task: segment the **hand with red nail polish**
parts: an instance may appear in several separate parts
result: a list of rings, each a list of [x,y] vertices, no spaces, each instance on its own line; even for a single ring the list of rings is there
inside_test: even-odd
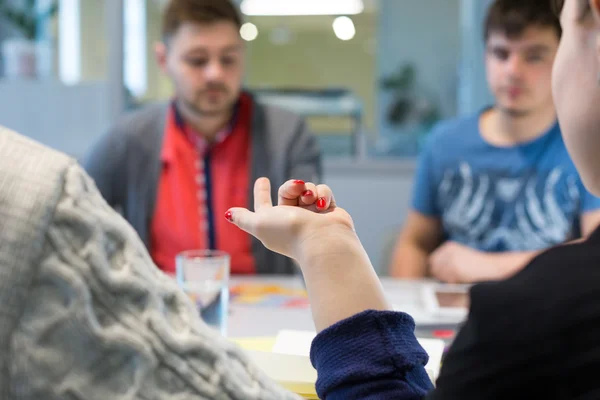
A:
[[[352,220],[348,214],[336,205],[330,188],[325,185],[317,185],[296,180],[290,180],[281,186],[278,193],[278,205],[274,207],[271,202],[270,189],[270,182],[264,178],[257,181],[254,188],[255,206],[255,213],[240,208],[227,211],[225,218],[258,238],[269,249],[292,258],[297,258],[296,242],[304,240],[303,236],[311,236],[319,230],[339,229],[348,231],[354,235],[354,229]]]
[[[370,309],[379,310],[388,310],[389,306],[386,300],[377,276],[355,232],[353,222],[349,214],[337,206],[332,191],[328,186],[293,180],[283,183],[278,192],[278,206],[272,205],[270,181],[263,177],[254,184],[254,212],[241,208],[232,208],[226,216],[235,225],[259,239],[268,249],[296,260],[302,269],[312,306],[313,318],[318,331],[354,314]]]
[[[327,202],[325,198],[323,197],[319,197],[316,204],[317,205],[317,209],[322,210],[326,208],[327,206]]]
[[[333,194],[330,188],[326,185],[316,185],[311,182],[306,182],[297,180],[289,180],[280,187],[278,193],[278,205],[299,206],[307,208],[313,211],[320,212],[327,211],[332,204]],[[297,183],[302,182],[302,185]]]

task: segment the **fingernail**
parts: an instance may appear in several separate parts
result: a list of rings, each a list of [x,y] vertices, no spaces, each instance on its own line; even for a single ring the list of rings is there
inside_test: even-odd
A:
[[[294,183],[300,185],[304,185],[305,183],[304,181],[300,180],[295,180]]]
[[[313,192],[311,190],[307,190],[302,193],[303,198],[304,197],[311,197],[313,196]]]
[[[317,200],[317,208],[325,208],[326,206],[326,199],[322,197]]]
[[[232,212],[231,211],[227,211],[225,214],[225,218],[230,222],[234,221],[233,220],[232,216]]]

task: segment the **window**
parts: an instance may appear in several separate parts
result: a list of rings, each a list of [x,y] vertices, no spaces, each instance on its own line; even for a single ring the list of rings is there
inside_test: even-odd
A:
[[[125,13],[124,18],[125,22],[124,31],[124,73],[125,85],[134,97],[139,97],[145,94],[147,89],[147,46],[146,7],[145,0],[125,0]]]
[[[81,47],[80,14],[80,0],[59,0],[58,26],[59,32],[58,49],[59,63],[58,61],[59,77],[63,83],[68,85],[77,84],[81,78],[81,55],[80,51]]]

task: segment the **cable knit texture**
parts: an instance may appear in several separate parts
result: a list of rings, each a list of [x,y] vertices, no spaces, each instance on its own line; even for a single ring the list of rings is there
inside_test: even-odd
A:
[[[95,400],[146,399],[158,400],[205,399],[293,399],[297,398],[270,381],[249,363],[246,357],[231,343],[216,334],[200,321],[192,304],[177,288],[174,282],[156,269],[139,238],[130,226],[102,200],[94,184],[74,160],[0,127],[0,398],[4,400],[75,399]]]

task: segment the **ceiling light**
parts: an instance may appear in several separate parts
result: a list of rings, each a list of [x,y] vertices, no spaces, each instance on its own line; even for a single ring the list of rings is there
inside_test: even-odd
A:
[[[240,29],[240,34],[242,38],[243,39],[247,41],[252,41],[256,39],[258,35],[258,28],[253,24],[248,22],[243,24]]]
[[[334,32],[337,38],[344,41],[350,40],[355,37],[356,31],[353,21],[349,17],[343,16],[341,17],[337,17],[332,24]]]
[[[306,15],[353,15],[362,13],[364,9],[364,5],[362,0],[243,0],[241,4],[241,10],[245,15],[260,16]]]

